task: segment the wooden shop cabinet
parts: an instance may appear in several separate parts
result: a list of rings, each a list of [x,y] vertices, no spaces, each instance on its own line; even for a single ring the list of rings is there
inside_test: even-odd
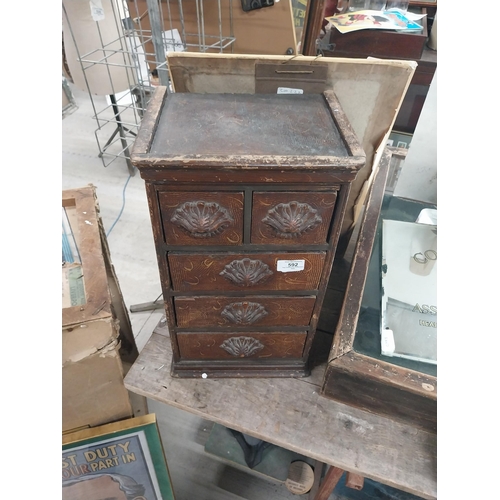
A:
[[[172,375],[182,377],[298,377],[309,375],[308,358],[332,265],[351,183],[365,163],[365,155],[334,93],[298,95],[254,94],[212,94],[168,93],[160,86],[152,99],[135,143],[131,159],[145,181],[173,354]]]

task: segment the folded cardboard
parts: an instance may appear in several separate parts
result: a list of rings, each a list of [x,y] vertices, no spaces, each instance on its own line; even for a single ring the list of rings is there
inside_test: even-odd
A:
[[[73,262],[64,262],[62,277],[62,432],[84,427],[92,427],[130,417],[133,413],[128,392],[123,383],[124,372],[120,350],[122,339],[137,349],[124,328],[129,326],[125,320],[122,326],[118,319],[108,281],[111,268],[107,246],[103,243],[102,224],[99,217],[97,199],[93,185],[79,189],[63,191],[62,203],[71,231],[70,238],[78,249],[78,258]],[[134,349],[127,351],[135,354]]]

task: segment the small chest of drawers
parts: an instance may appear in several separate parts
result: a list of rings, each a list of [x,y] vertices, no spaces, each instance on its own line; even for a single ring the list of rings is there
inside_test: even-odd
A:
[[[365,162],[365,156],[333,91],[315,95],[237,94],[212,94],[166,93],[165,87],[159,87],[151,100],[134,145],[132,161],[145,181],[168,325],[173,349],[172,375],[182,377],[295,377],[308,375],[308,358],[332,265],[351,182]]]

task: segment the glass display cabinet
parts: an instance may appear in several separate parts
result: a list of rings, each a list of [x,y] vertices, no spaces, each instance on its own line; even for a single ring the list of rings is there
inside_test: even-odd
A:
[[[422,215],[433,214],[436,207],[425,203],[396,197],[386,190],[394,148],[386,148],[382,156],[365,209],[348,278],[348,282],[322,385],[322,396],[411,424],[430,431],[436,431],[437,385],[437,321],[436,286],[437,260],[437,219],[422,220]],[[394,283],[388,283],[387,277],[392,273],[402,282],[394,293]],[[385,232],[385,225],[398,225],[393,235]],[[399,246],[387,250],[394,238]],[[416,239],[414,229],[426,234]],[[409,233],[402,228],[411,228]],[[398,258],[402,267],[398,268]]]

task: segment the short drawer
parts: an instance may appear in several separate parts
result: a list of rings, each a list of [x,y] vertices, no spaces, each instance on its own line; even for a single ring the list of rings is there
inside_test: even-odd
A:
[[[215,327],[228,328],[258,326],[304,326],[309,325],[316,298],[315,296],[285,297],[254,296],[250,298],[226,297],[175,297],[174,301],[177,324],[178,328],[211,328]]]
[[[281,359],[286,358],[301,358],[306,338],[306,332],[292,333],[278,333],[248,333],[243,334],[231,333],[177,333],[177,338],[181,359],[200,360],[224,360],[242,358],[258,359],[269,358]]]
[[[327,242],[329,229],[337,196],[336,191],[330,192],[254,192],[253,197],[251,242],[255,244],[284,244],[288,245],[323,244]]]
[[[238,245],[242,243],[243,233],[243,216],[244,196],[242,192],[177,192],[163,191],[158,194],[165,240],[168,245]]]
[[[230,254],[226,253],[216,254],[189,254],[169,252],[168,259],[173,289],[177,291],[246,291],[256,291],[314,290],[318,288],[326,253],[322,252],[300,253],[288,253]]]

